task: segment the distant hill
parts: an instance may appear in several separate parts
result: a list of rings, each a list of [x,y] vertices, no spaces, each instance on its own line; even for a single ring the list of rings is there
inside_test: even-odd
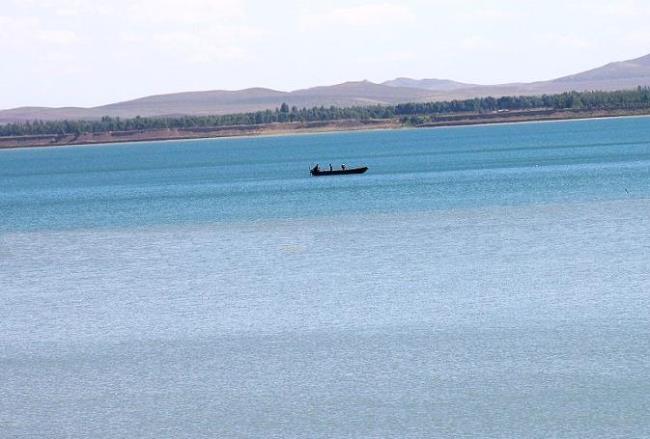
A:
[[[640,86],[650,86],[650,54],[646,56],[628,61],[616,62],[591,70],[547,81],[543,81],[525,84],[507,84],[503,86],[487,87],[480,91],[489,93],[494,92],[506,94],[513,92],[519,92],[525,94],[556,93],[575,90],[580,91],[596,90],[609,91],[633,88]]]
[[[151,96],[94,108],[92,109],[110,116],[133,117],[138,115],[145,116],[179,115],[188,114],[204,115],[209,114],[221,114],[256,110],[260,108],[273,108],[279,106],[286,98],[287,93],[263,88],[252,88],[236,91],[208,91],[188,92]]]
[[[261,88],[254,88],[236,91],[206,91],[177,93],[151,96],[92,108],[67,107],[63,108],[23,107],[0,112],[0,122],[8,122],[39,119],[44,120],[69,119],[93,119],[105,116],[117,117],[199,115],[236,113],[278,108],[284,102],[291,106],[303,107],[326,106],[364,106],[378,104],[384,105],[426,100],[432,93],[420,89],[391,87],[366,81],[361,81],[312,88],[290,92],[284,92]]]
[[[394,87],[414,88],[435,91],[448,91],[477,86],[474,84],[470,84],[444,79],[422,79],[418,80],[409,78],[396,78],[396,79],[383,82],[382,85]]]
[[[592,87],[604,90],[610,90],[614,87],[619,87],[622,85],[626,87],[650,84],[650,54],[633,60],[611,63],[601,67],[584,72],[560,78],[549,82],[555,84],[578,84],[578,86],[583,87],[587,84]]]
[[[447,100],[491,96],[550,94],[568,91],[604,90],[609,91],[650,85],[650,55],[636,59],[608,64],[592,70],[547,81],[493,85],[476,85],[441,79],[421,79],[399,78],[379,84],[366,81],[349,82],[330,86],[323,86],[287,92],[261,88],[252,88],[236,91],[215,90],[157,95],[91,108],[70,107],[58,108],[36,107],[24,107],[0,111],[0,123],[31,120],[84,119],[94,119],[109,116],[117,117],[199,115],[245,112],[278,108],[284,101],[291,106],[303,107],[324,106],[349,106]]]
[[[426,90],[407,88],[391,87],[366,81],[351,82],[330,86],[323,86],[290,92],[286,96],[286,102],[291,105],[311,107],[323,105],[328,106],[332,105],[343,106],[384,104],[394,104],[408,100],[419,101],[428,97],[431,93]]]
[[[633,88],[640,86],[650,86],[650,54],[643,57],[631,60],[611,63],[604,66],[583,72],[551,80],[528,83],[515,83],[496,85],[469,85],[465,87],[455,86],[462,83],[450,81],[453,88],[446,93],[437,95],[441,98],[462,99],[475,97],[496,96],[549,94],[570,91],[585,91],[594,90],[609,91]],[[406,78],[401,78],[400,80],[388,81],[384,84],[410,84],[414,86],[418,84],[423,88],[427,87],[427,81],[432,81],[433,87],[438,80],[413,80]]]

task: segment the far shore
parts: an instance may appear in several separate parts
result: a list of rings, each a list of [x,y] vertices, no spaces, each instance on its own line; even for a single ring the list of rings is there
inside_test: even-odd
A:
[[[220,138],[270,136],[353,131],[386,130],[409,128],[423,128],[514,123],[626,117],[650,115],[650,109],[642,110],[545,110],[475,114],[462,114],[442,115],[428,122],[416,125],[405,123],[398,119],[366,120],[341,120],[328,122],[294,123],[276,123],[260,125],[246,125],[206,128],[164,129],[93,133],[85,133],[78,135],[47,135],[0,137],[0,149],[94,145],[117,143],[181,140]]]

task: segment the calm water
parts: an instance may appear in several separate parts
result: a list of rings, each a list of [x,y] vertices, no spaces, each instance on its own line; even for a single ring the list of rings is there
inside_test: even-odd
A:
[[[650,437],[650,118],[438,129],[0,151],[0,438],[191,438],[244,437],[311,438],[464,437],[519,438]],[[371,167],[367,175],[313,179],[307,169],[315,163]]]

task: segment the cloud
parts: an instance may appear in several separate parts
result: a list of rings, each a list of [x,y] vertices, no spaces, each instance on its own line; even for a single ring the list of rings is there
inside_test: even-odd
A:
[[[244,16],[244,3],[240,0],[133,0],[128,3],[127,15],[130,19],[157,24],[166,23],[180,24],[219,23],[224,23],[229,20],[240,19]]]
[[[554,47],[576,49],[585,49],[591,47],[592,45],[590,41],[586,39],[573,34],[562,33],[554,34],[549,33],[540,36],[538,39],[539,44],[546,47]]]
[[[585,11],[594,14],[607,17],[630,18],[650,17],[650,7],[648,7],[647,0],[619,0],[615,1],[607,0],[593,0],[587,1],[581,0],[577,5]]]
[[[43,87],[45,83],[74,75],[88,69],[88,65],[79,57],[77,51],[82,47],[81,40],[77,34],[71,30],[56,28],[50,25],[46,25],[41,19],[33,17],[12,17],[0,16],[0,51],[8,56],[13,61],[3,66],[3,79],[8,85],[11,77],[14,84],[23,84],[27,77],[38,77],[39,87]],[[43,89],[44,96],[51,91]]]
[[[124,32],[120,34],[120,41],[128,45],[149,46],[164,55],[193,63],[209,63],[230,60],[245,60],[249,55],[247,48],[250,42],[264,35],[259,29],[243,26],[213,26],[208,29],[194,30],[174,30],[149,34],[144,33]]]
[[[79,41],[77,34],[71,30],[50,28],[45,26],[39,18],[31,17],[12,17],[0,16],[0,48],[7,50],[29,47],[32,51],[40,46],[55,46],[68,45]]]
[[[348,7],[337,8],[322,12],[309,12],[302,15],[299,22],[301,30],[308,30],[316,28],[344,26],[357,27],[363,27],[382,26],[392,24],[406,23],[414,21],[416,17],[412,10],[403,4],[389,3],[377,3]]]
[[[460,41],[460,48],[467,50],[490,50],[498,48],[498,44],[490,39],[477,35],[471,35],[464,38]]]
[[[149,47],[164,55],[192,63],[210,63],[231,60],[242,60],[248,56],[247,46],[263,33],[257,28],[244,24],[246,16],[243,0],[130,0],[127,10],[128,20],[138,23],[139,30],[120,33],[123,43],[137,43],[145,47]]]
[[[476,20],[495,22],[516,20],[524,17],[525,15],[521,12],[510,9],[482,8],[478,8],[462,15],[466,18],[472,18]]]
[[[72,31],[68,30],[54,30],[40,29],[34,34],[38,39],[44,42],[49,43],[62,45],[74,43],[78,41],[79,39],[76,33]]]
[[[246,52],[244,48],[236,46],[231,46],[213,43],[202,37],[189,33],[175,32],[177,33],[159,34],[154,37],[159,49],[183,58],[188,61],[194,63],[210,63],[224,61],[240,60],[246,58]]]
[[[118,10],[113,7],[119,6],[120,0],[116,0],[112,2],[105,2],[78,0],[12,0],[18,11],[26,11],[32,15],[43,14],[49,17],[57,16],[60,17],[75,17],[82,16],[87,17],[91,15],[112,13]]]

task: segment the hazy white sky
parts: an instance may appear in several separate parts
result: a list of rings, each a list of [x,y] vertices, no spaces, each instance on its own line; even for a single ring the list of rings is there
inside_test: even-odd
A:
[[[286,90],[365,79],[379,82],[399,76],[454,79],[467,82],[496,83],[546,79],[583,70],[612,61],[633,58],[650,53],[650,0],[403,0],[323,1],[289,0],[0,0],[0,109],[26,105],[67,106],[91,106],[153,94],[190,90],[235,89],[257,86]]]

